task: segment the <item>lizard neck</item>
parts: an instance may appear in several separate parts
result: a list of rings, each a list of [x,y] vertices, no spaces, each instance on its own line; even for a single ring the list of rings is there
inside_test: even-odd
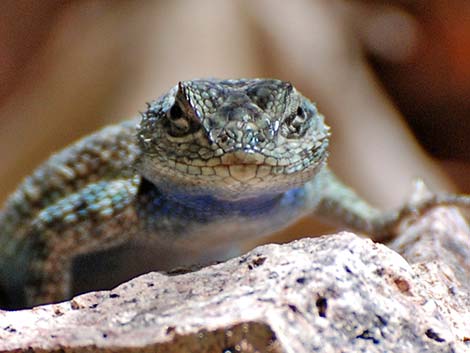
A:
[[[156,186],[146,179],[143,178],[139,193],[141,197],[145,197],[145,203],[150,204],[155,213],[161,215],[180,215],[198,219],[204,222],[204,219],[213,220],[219,218],[234,216],[241,216],[250,218],[268,214],[280,208],[295,206],[294,204],[298,198],[298,193],[303,191],[300,189],[294,189],[281,193],[259,195],[249,198],[234,200],[230,200],[217,198],[212,195],[194,195],[182,193],[175,188],[175,191],[163,193]]]

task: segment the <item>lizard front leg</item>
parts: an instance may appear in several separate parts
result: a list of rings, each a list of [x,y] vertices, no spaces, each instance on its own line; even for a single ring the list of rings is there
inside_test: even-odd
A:
[[[319,180],[320,200],[314,211],[315,214],[336,224],[343,225],[348,227],[357,231],[363,232],[371,236],[374,240],[383,242],[391,239],[396,234],[398,225],[404,220],[411,216],[416,216],[424,213],[434,207],[444,205],[452,205],[470,208],[470,195],[461,195],[445,193],[432,194],[422,199],[409,201],[399,208],[395,210],[387,211],[382,211],[370,205],[356,194],[353,190],[342,183],[330,170],[326,168],[320,172],[318,176]]]
[[[75,193],[64,198],[40,212],[32,223],[31,230],[24,240],[29,258],[29,267],[24,286],[24,294],[26,305],[30,306],[48,302],[54,302],[66,299],[71,295],[71,262],[77,255],[103,249],[123,243],[138,231],[139,224],[133,202],[138,189],[140,178],[136,177],[132,179],[118,179],[90,184]]]

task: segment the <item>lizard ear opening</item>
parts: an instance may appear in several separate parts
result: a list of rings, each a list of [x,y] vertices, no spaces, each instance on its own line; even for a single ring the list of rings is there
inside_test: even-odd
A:
[[[195,132],[200,129],[201,123],[197,113],[191,102],[190,97],[191,95],[188,87],[184,86],[184,82],[179,82],[173,105],[167,112],[166,116],[169,122],[169,134],[174,137],[182,137]]]

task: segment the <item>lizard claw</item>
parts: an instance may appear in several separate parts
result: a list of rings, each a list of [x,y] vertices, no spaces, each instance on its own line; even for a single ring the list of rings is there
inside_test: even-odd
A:
[[[415,186],[415,190],[409,202],[397,210],[378,216],[375,221],[375,229],[373,232],[376,236],[375,240],[384,241],[390,241],[398,232],[398,227],[402,226],[406,226],[416,221],[421,216],[435,207],[444,206],[452,206],[465,208],[470,210],[470,195],[463,195],[448,193],[432,193],[421,180],[416,182]]]

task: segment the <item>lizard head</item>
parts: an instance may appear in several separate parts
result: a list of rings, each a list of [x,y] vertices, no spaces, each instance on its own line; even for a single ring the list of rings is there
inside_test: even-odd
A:
[[[237,199],[250,198],[262,195],[280,193],[300,186],[315,175],[323,165],[328,154],[329,128],[313,103],[301,95],[290,83],[278,80],[269,79],[211,80],[181,81],[166,94],[149,104],[138,128],[138,138],[141,155],[137,168],[150,181],[166,192],[176,192],[193,195],[209,195],[223,199]]]

